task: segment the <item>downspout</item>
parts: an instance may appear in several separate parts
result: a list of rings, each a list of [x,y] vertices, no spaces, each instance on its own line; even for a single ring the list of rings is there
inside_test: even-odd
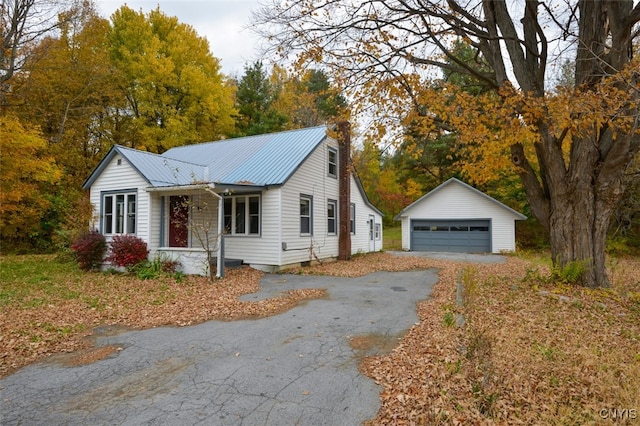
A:
[[[218,232],[219,230],[217,241],[217,265],[216,278],[224,278],[224,241],[223,243],[224,235],[224,204],[223,197],[217,193],[209,186],[203,188],[208,192],[215,196],[218,200]]]

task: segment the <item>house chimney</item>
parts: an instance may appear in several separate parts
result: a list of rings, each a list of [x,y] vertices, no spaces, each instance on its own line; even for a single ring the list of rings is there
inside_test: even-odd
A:
[[[350,208],[350,173],[351,169],[350,146],[350,123],[347,121],[342,121],[337,124],[338,132],[338,168],[339,190],[338,210],[339,222],[339,235],[338,260],[349,260],[351,256]]]

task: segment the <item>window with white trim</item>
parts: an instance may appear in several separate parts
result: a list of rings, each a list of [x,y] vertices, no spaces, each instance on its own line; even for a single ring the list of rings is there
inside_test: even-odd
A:
[[[337,201],[333,200],[328,200],[327,207],[327,233],[330,235],[337,235]]]
[[[249,195],[247,196],[233,196],[224,198],[224,232],[228,235],[260,235],[260,217],[261,213],[260,204],[260,195]]]
[[[380,223],[376,223],[375,226],[375,238],[376,240],[380,240],[381,238],[381,225]]]
[[[300,235],[312,235],[312,197],[305,195],[300,195]]]
[[[136,234],[136,192],[128,192],[126,193],[111,193],[103,195],[102,204],[102,214],[103,222],[102,230],[104,235],[129,234]]]
[[[328,175],[331,177],[337,177],[338,154],[336,149],[334,148],[329,147],[328,150]]]

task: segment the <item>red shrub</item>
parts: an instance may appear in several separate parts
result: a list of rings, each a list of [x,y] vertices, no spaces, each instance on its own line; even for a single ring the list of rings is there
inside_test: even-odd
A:
[[[141,239],[132,235],[118,235],[113,237],[110,243],[110,252],[106,259],[109,262],[120,267],[130,268],[147,260],[148,251],[146,243]]]
[[[76,259],[81,269],[86,270],[99,269],[106,251],[107,249],[107,244],[104,236],[95,230],[88,233],[83,234],[72,243],[71,248],[74,251]]]

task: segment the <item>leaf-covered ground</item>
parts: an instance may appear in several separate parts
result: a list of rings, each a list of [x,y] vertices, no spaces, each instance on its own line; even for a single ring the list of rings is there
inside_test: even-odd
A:
[[[574,424],[597,423],[617,415],[617,421],[640,417],[640,259],[623,259],[610,262],[611,290],[586,290],[547,280],[550,272],[539,259],[508,258],[504,264],[470,264],[378,253],[356,257],[351,262],[335,262],[289,271],[294,273],[357,276],[378,270],[398,271],[419,268],[440,268],[440,278],[431,298],[417,305],[420,320],[388,355],[363,359],[362,371],[382,386],[381,409],[371,424]],[[127,276],[103,274],[70,274],[52,287],[32,285],[31,291],[18,297],[14,287],[0,293],[0,377],[54,353],[78,351],[91,345],[88,336],[96,325],[110,324],[133,328],[144,328],[164,325],[183,326],[213,319],[259,318],[286,310],[303,300],[326,296],[322,289],[292,292],[282,297],[256,302],[240,302],[237,296],[257,291],[262,273],[247,268],[229,270],[226,278],[212,284],[202,277],[185,277],[180,283],[169,277],[158,280],[140,280]],[[456,304],[457,281],[463,282],[465,304],[461,307]],[[465,326],[456,326],[457,317],[464,316]],[[101,355],[86,356],[87,363]]]

